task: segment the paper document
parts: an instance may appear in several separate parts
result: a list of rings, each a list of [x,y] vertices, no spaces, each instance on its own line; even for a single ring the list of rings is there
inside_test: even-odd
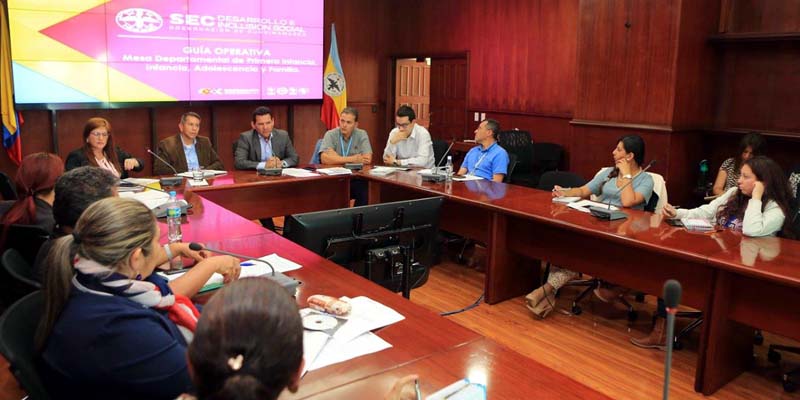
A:
[[[325,168],[317,169],[317,172],[326,175],[348,175],[352,174],[352,170],[342,167],[332,167],[330,168]]]
[[[619,210],[619,208],[612,205],[609,208],[609,205],[605,203],[602,203],[589,200],[582,200],[570,203],[567,206],[582,212],[588,213],[590,212],[589,207],[597,207],[604,208],[612,210]]]
[[[347,299],[350,303],[352,307],[347,322],[334,333],[333,338],[340,342],[347,342],[367,332],[386,326],[391,325],[406,318],[394,310],[365,296],[360,296],[352,299]]]
[[[169,195],[165,192],[154,190],[149,190],[145,191],[136,193],[132,192],[120,192],[118,197],[127,198],[132,198],[138,200],[144,204],[150,209],[152,210],[162,204],[166,203],[169,199]]]
[[[575,202],[581,200],[581,198],[576,196],[572,196],[568,197],[567,196],[563,196],[561,197],[553,197],[552,202],[561,203],[566,203],[564,204]]]
[[[269,266],[263,263],[254,261],[245,261],[240,264],[241,266],[240,278],[251,277],[258,277],[271,273]],[[300,269],[302,266],[292,261],[281,257],[276,254],[270,254],[270,255],[259,258],[268,262],[272,265],[276,272],[285,272]],[[218,288],[223,284],[224,278],[222,274],[214,273],[205,284],[201,290],[201,292]],[[181,273],[171,274],[158,273],[163,277],[170,281],[182,276],[185,272]]]
[[[127,178],[120,181],[125,182],[131,183],[137,185],[148,186],[159,182],[159,179],[141,178]]]
[[[392,345],[373,333],[367,332],[348,342],[344,343],[334,338],[329,339],[323,346],[315,358],[314,357],[308,370],[314,370],[362,356],[378,352],[392,347]],[[304,331],[304,340],[305,342],[307,336],[305,334],[309,331]],[[315,340],[320,341],[319,337]],[[310,360],[306,359],[307,363]]]
[[[455,175],[451,178],[455,181],[468,181],[483,180],[484,178],[474,175]]]
[[[228,171],[220,170],[205,170],[204,168],[203,172],[204,178],[212,178],[217,176],[226,174],[227,172]],[[176,174],[176,176],[190,178],[194,177],[191,171],[187,171],[189,172],[184,172]]]
[[[711,231],[715,228],[713,224],[706,219],[698,218],[682,218],[681,222],[687,230],[694,231]]]
[[[319,174],[310,171],[305,169],[299,168],[285,168],[281,170],[283,176],[298,177],[298,178],[319,176]]]
[[[187,179],[186,182],[187,185],[193,187],[209,186],[209,182],[205,179],[197,181],[198,180],[191,179]]]
[[[444,174],[444,167],[436,167],[432,168],[428,168],[419,170],[416,172],[419,174],[427,175],[425,174],[433,174],[435,169],[437,172],[435,173],[439,173]]]
[[[380,166],[376,166],[369,170],[369,174],[379,176],[387,176],[397,171],[405,171],[409,168],[396,167]]]

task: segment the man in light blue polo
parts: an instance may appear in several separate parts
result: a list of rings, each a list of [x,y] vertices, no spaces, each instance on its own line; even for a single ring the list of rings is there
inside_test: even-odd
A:
[[[483,120],[475,131],[475,141],[480,145],[471,149],[467,154],[461,167],[458,172],[458,175],[472,175],[497,182],[502,182],[507,172],[509,161],[508,153],[497,142],[496,138],[500,130],[500,125],[496,120],[492,119]]]

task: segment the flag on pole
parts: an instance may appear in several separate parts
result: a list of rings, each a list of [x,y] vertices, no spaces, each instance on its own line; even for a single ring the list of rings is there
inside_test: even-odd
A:
[[[323,104],[321,110],[321,119],[326,125],[327,129],[332,129],[339,126],[339,117],[341,112],[347,105],[346,83],[339,57],[336,36],[335,27],[332,23],[331,32],[331,42],[329,54],[326,66],[323,75]]]
[[[9,26],[6,14],[2,7],[0,10],[0,113],[2,116],[2,122],[3,144],[11,160],[20,166],[22,159],[22,154],[20,136],[20,119],[14,107],[14,99],[11,56],[10,49],[10,41]]]

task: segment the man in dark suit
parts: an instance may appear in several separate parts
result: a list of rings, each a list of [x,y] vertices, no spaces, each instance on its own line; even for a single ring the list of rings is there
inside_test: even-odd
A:
[[[170,163],[179,173],[188,171],[194,168],[221,170],[225,169],[223,164],[214,150],[209,139],[198,135],[200,127],[200,116],[193,112],[187,112],[181,116],[181,121],[178,126],[180,134],[166,138],[159,142],[157,150],[157,155]],[[172,169],[162,161],[155,159],[153,169],[154,175],[170,175],[174,173]]]
[[[243,169],[284,168],[297,166],[299,159],[286,130],[274,129],[275,121],[270,109],[262,106],[257,108],[253,111],[251,125],[252,129],[241,133],[237,143],[235,154],[235,169]]]

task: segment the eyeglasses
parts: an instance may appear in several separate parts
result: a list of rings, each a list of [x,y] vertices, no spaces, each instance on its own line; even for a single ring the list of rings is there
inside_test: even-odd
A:
[[[396,123],[396,127],[405,129],[405,128],[409,127],[411,123],[410,122],[401,124]]]
[[[107,132],[91,132],[90,134],[96,138],[104,137],[105,138],[109,137],[111,135]]]

